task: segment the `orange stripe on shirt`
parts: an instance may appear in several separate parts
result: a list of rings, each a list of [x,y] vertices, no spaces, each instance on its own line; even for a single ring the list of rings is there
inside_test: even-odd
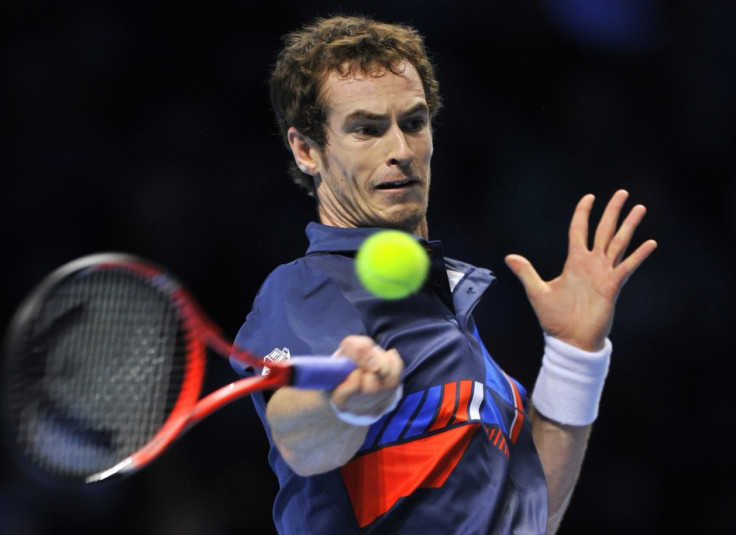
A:
[[[470,401],[473,391],[473,387],[474,383],[472,381],[464,380],[460,382],[460,389],[457,409],[453,423],[459,423],[468,421],[468,412]]]
[[[400,498],[411,495],[418,488],[440,488],[454,469],[465,451],[473,435],[480,426],[476,423],[458,427],[417,440],[381,449],[355,458],[342,467],[340,471],[347,490],[359,525],[364,527],[389,510]]]
[[[456,399],[457,387],[457,383],[446,383],[443,388],[443,396],[439,412],[429,431],[434,431],[443,428],[447,426],[454,412]]]

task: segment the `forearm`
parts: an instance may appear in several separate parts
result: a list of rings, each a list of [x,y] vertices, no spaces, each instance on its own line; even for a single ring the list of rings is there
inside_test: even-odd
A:
[[[329,393],[313,390],[300,390],[284,387],[274,393],[266,406],[266,418],[273,441],[286,462],[298,475],[307,476],[327,472],[343,465],[352,458],[364,442],[369,425],[394,408],[402,395],[401,378],[404,363],[396,350],[385,351],[367,336],[349,336],[342,340],[335,357],[350,357],[357,367],[344,381]]]
[[[533,438],[543,469],[547,481],[549,509],[548,524],[548,534],[556,533],[570,500],[580,472],[592,426],[575,426],[559,424],[545,417],[532,407],[530,416]]]
[[[545,334],[545,349],[541,368],[532,395],[532,408],[530,417],[533,437],[547,481],[549,501],[548,533],[555,533],[566,510],[581,468],[592,424],[598,415],[598,408],[611,355],[611,343],[606,339],[603,344],[603,349],[593,352],[582,350]]]
[[[329,398],[324,392],[312,390],[299,390],[291,388],[282,388],[273,394],[267,406],[266,416],[272,437],[277,448],[288,465],[299,475],[306,476],[323,473],[341,466],[350,460],[364,442],[368,427],[363,427],[347,424],[337,418],[329,403]]]

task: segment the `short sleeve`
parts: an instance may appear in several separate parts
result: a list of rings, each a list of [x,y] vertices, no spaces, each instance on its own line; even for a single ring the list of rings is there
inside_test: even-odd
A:
[[[251,310],[236,337],[235,344],[260,356],[266,356],[275,350],[292,356],[331,355],[344,337],[354,334],[365,334],[365,326],[360,316],[353,306],[344,296],[326,271],[312,268],[302,259],[279,267],[269,275],[256,296]],[[249,373],[238,361],[231,359],[232,366],[241,376]]]

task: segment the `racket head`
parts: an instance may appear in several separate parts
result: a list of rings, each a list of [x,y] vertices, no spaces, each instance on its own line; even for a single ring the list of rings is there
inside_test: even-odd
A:
[[[102,253],[74,260],[51,273],[26,298],[12,320],[5,338],[2,383],[5,434],[20,465],[37,477],[52,482],[83,484],[105,480],[108,476],[128,473],[149,462],[162,447],[173,440],[187,423],[187,416],[199,398],[205,370],[206,347],[199,334],[209,327],[197,305],[176,278],[158,266],[137,256],[119,253]]]

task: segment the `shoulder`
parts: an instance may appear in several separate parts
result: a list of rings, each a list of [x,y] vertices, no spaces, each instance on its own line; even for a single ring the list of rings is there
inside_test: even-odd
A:
[[[351,258],[338,255],[310,255],[279,266],[270,273],[259,290],[256,301],[266,299],[272,296],[280,300],[313,298],[333,294],[336,298],[342,293],[340,289],[344,279],[354,278]]]
[[[365,328],[361,316],[332,276],[341,270],[333,268],[336,261],[339,265],[345,261],[338,258],[315,260],[311,255],[278,267],[266,278],[253,303],[252,308],[238,334],[236,340],[241,346],[246,347],[258,354],[266,354],[275,347],[288,347],[292,354],[330,354],[344,337],[350,334],[365,334]]]

